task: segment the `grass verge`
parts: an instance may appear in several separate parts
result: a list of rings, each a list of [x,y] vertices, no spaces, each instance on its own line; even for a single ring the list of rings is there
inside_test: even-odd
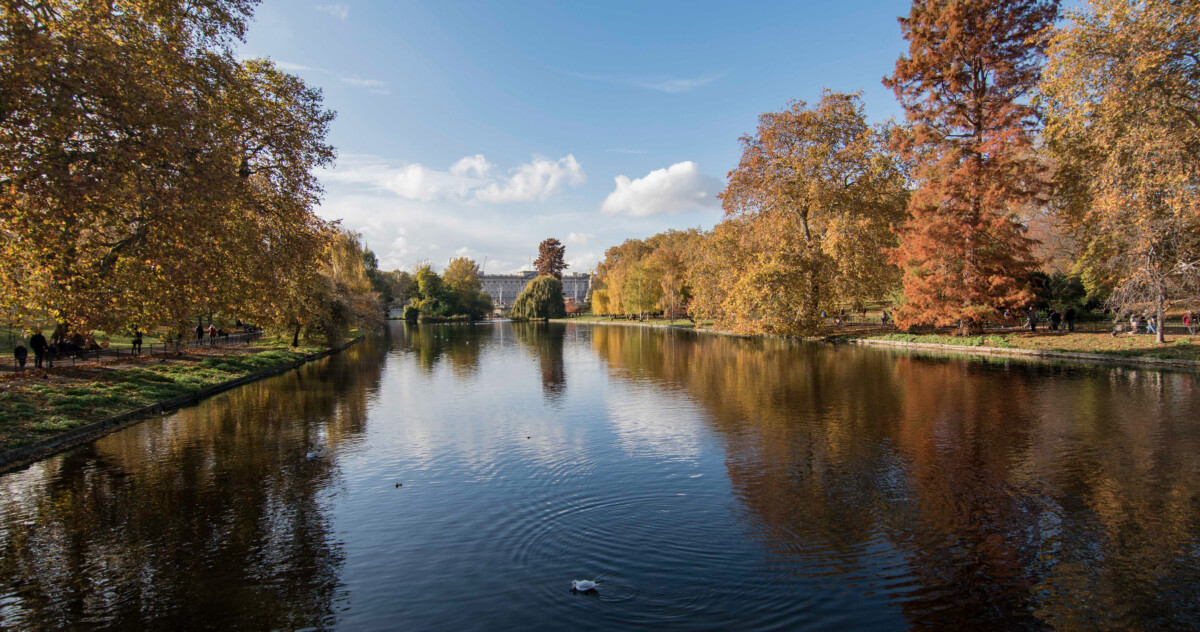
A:
[[[0,450],[6,450],[38,441],[68,430],[118,414],[179,396],[195,393],[206,387],[219,384],[291,362],[322,349],[306,347],[288,348],[283,342],[269,341],[241,347],[190,351],[179,355],[59,369],[49,372],[32,370],[6,377],[0,384]]]
[[[916,335],[900,333],[865,333],[854,337],[870,339],[939,344],[969,347],[991,347],[1034,350],[1063,353],[1089,353],[1129,358],[1138,357],[1168,360],[1200,360],[1200,336],[1168,336],[1168,343],[1157,345],[1152,335],[1113,335],[1101,332],[1034,332],[1020,331],[969,337],[960,337],[949,335]]]

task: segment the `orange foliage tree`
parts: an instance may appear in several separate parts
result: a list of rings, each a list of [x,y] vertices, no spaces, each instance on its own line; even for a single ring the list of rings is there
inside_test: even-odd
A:
[[[1026,280],[1036,264],[1025,226],[1018,220],[1021,209],[1044,201],[1050,186],[1033,144],[1039,115],[1028,99],[1039,80],[1046,36],[1058,13],[1058,0],[915,0],[909,17],[900,19],[903,35],[910,42],[909,54],[898,59],[894,75],[883,79],[904,106],[909,126],[898,137],[897,148],[912,164],[916,189],[909,203],[910,218],[900,231],[900,246],[893,251],[893,260],[903,268],[905,304],[896,311],[897,324],[905,328],[920,324],[958,325],[964,333],[981,329],[984,321],[1005,309],[1023,306],[1033,297]]]
[[[560,241],[554,238],[548,238],[539,244],[539,256],[533,263],[540,276],[552,276],[556,279],[561,281],[563,271],[567,266],[564,260],[565,248]]]

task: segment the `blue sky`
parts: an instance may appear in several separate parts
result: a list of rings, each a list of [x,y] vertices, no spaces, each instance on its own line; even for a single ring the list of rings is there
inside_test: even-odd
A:
[[[440,267],[457,254],[472,256],[493,273],[527,268],[542,238],[554,236],[566,243],[570,271],[585,272],[599,261],[607,247],[669,228],[710,227],[722,218],[716,195],[741,154],[737,138],[754,130],[758,113],[784,108],[789,99],[818,100],[822,89],[863,91],[869,117],[876,122],[902,114],[892,95],[880,82],[906,47],[895,18],[908,12],[909,0],[851,0],[836,2],[420,2],[377,0],[263,0],[241,51],[244,56],[264,56],[324,90],[327,106],[339,112],[330,139],[340,152],[337,166],[320,174],[327,193],[319,213],[361,233],[386,269],[406,269],[425,259]]]

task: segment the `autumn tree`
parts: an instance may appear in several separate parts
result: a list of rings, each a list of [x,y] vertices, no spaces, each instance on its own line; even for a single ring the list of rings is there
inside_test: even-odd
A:
[[[556,238],[548,238],[539,244],[539,254],[533,265],[539,276],[545,275],[552,276],[557,280],[561,281],[563,271],[567,266],[564,260],[565,248]]]
[[[1085,9],[1068,12],[1068,23],[1053,36],[1041,96],[1047,110],[1047,133],[1052,151],[1061,164],[1058,181],[1060,214],[1084,249],[1075,266],[1090,287],[1112,290],[1110,302],[1120,315],[1151,304],[1161,324],[1170,300],[1200,298],[1200,114],[1200,3],[1162,0],[1090,0]],[[1164,342],[1163,327],[1158,328],[1157,341]]]
[[[686,231],[669,230],[642,240],[630,239],[605,251],[605,258],[598,266],[592,294],[593,313],[604,314],[644,315],[648,313],[661,312],[670,317],[686,314],[693,294],[688,278],[688,268],[698,245],[703,241],[703,234],[694,228]]]
[[[905,303],[896,312],[897,323],[904,328],[919,324],[958,325],[965,331],[977,330],[1000,310],[1021,307],[1033,297],[1024,285],[1035,264],[1019,213],[1026,205],[1044,203],[1049,181],[1033,145],[1039,116],[1028,100],[1039,79],[1046,34],[1057,16],[1058,0],[915,0],[909,16],[899,21],[910,52],[897,61],[894,75],[884,79],[905,108],[908,125],[895,144],[912,165],[916,187],[909,204],[910,219],[904,224],[893,258],[902,268]]]
[[[459,257],[450,261],[443,274],[443,278],[447,289],[453,297],[454,305],[453,312],[460,315],[464,315],[474,319],[482,318],[492,312],[492,305],[490,297],[482,291],[482,284],[481,280],[482,270],[474,260],[466,257]]]
[[[313,170],[332,161],[333,149],[323,141],[333,114],[323,109],[320,93],[262,60],[237,60],[232,46],[242,36],[254,2],[245,0],[80,3],[55,1],[0,4],[0,202],[0,293],[11,301],[22,323],[52,318],[80,329],[188,322],[198,313],[231,312],[267,324],[293,321],[296,289],[311,286],[313,264],[322,258],[332,233],[312,211],[321,191]]]
[[[893,288],[899,275],[882,252],[894,244],[893,228],[902,219],[905,200],[904,175],[899,164],[885,148],[885,132],[867,124],[860,95],[826,92],[814,107],[795,100],[784,111],[761,114],[756,134],[742,137],[743,154],[737,167],[730,172],[728,186],[720,195],[728,219],[713,234],[693,273],[696,314],[716,319],[719,325],[746,333],[811,334],[824,327],[820,312],[839,303],[858,306],[869,300],[879,300]]]

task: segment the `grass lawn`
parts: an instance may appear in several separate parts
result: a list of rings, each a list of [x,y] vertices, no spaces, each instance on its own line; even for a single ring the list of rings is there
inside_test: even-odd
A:
[[[1021,331],[970,337],[960,337],[949,335],[913,335],[901,333],[864,333],[858,337],[888,340],[968,346],[982,346],[1006,348],[1032,349],[1045,351],[1094,353],[1131,357],[1135,356],[1168,359],[1200,360],[1200,336],[1188,336],[1168,335],[1166,344],[1158,345],[1152,335],[1144,334],[1135,335],[1085,332],[1063,333],[1044,331],[1035,332]]]
[[[321,351],[315,347],[290,348],[283,341],[260,341],[245,347],[191,350],[175,356],[123,360],[104,364],[62,368],[49,372],[34,370],[4,375],[0,380],[0,450],[18,447],[91,422],[248,375],[275,366],[295,361],[306,354]]]

